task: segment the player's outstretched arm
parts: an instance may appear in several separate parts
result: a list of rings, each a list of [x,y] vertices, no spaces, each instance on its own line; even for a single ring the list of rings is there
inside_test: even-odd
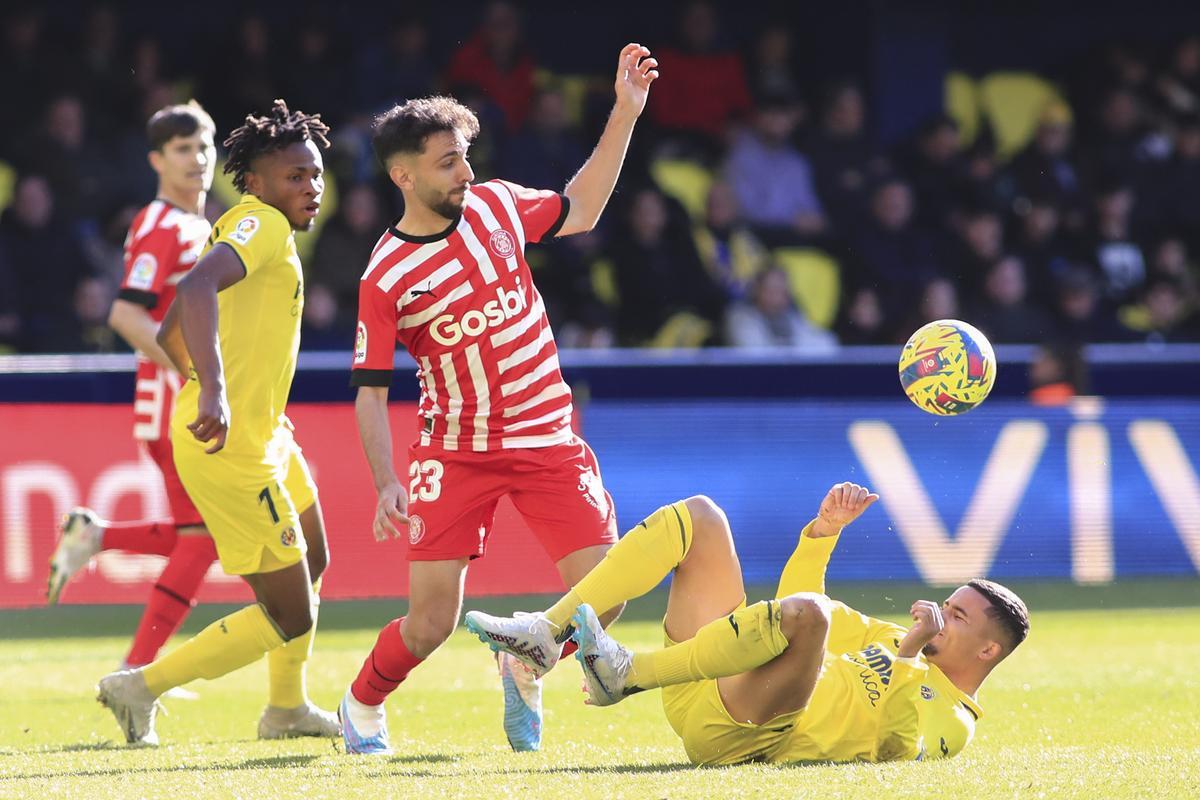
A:
[[[827,493],[819,506],[817,517],[803,528],[797,547],[782,571],[776,596],[781,598],[800,592],[825,593],[825,572],[838,536],[844,527],[856,519],[877,500],[878,496],[862,486],[849,482],[835,484]]]
[[[584,165],[566,187],[564,193],[570,200],[568,215],[558,233],[562,236],[589,231],[595,226],[611,195],[620,172],[636,120],[644,109],[651,83],[659,77],[657,60],[651,57],[649,49],[637,43],[630,43],[623,48],[619,56],[615,82],[616,101],[596,148]]]
[[[223,373],[218,331],[218,308],[217,293],[245,278],[246,270],[238,254],[228,245],[218,242],[180,282],[177,288],[176,303],[185,344],[200,387],[197,418],[187,426],[197,440],[214,443],[205,451],[211,454],[223,449],[230,424],[230,413]]]
[[[880,497],[865,487],[848,481],[834,485],[823,499],[818,510],[818,514],[807,534],[810,538],[821,538],[838,535],[844,527],[850,524],[869,508]]]
[[[374,535],[377,541],[384,541],[389,538],[400,538],[399,526],[408,526],[407,507],[408,495],[395,473],[392,456],[392,443],[387,407],[388,387],[361,386],[358,390],[355,407],[360,437],[373,477],[378,497],[373,527]]]

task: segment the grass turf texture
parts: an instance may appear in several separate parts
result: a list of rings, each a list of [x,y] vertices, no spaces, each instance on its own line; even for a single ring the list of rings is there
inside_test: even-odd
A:
[[[662,715],[657,692],[637,695],[610,709],[584,708],[577,664],[564,663],[547,678],[545,739],[542,753],[512,754],[501,732],[499,682],[486,648],[460,631],[391,698],[388,715],[397,756],[385,759],[351,758],[326,740],[256,741],[254,724],[265,701],[265,660],[219,681],[193,683],[200,701],[168,700],[158,728],[164,745],[156,750],[128,750],[110,713],[93,701],[95,680],[121,659],[139,610],[128,607],[65,607],[0,613],[0,797],[42,798],[363,797],[656,797],[1121,798],[1200,797],[1200,583],[1191,581],[1117,583],[1114,587],[1016,586],[1033,608],[1033,636],[991,679],[980,696],[986,713],[972,745],[956,760],[926,763],[692,768]],[[309,675],[310,695],[326,708],[333,708],[370,647],[379,625],[398,611],[399,602],[327,603]],[[877,585],[831,587],[831,593],[870,613],[897,619],[916,596],[940,599],[943,590]],[[664,595],[659,592],[631,607],[615,631],[632,646],[657,647]],[[467,603],[497,611],[541,605],[544,599],[510,598]],[[212,606],[196,609],[188,629],[193,630],[226,610]]]

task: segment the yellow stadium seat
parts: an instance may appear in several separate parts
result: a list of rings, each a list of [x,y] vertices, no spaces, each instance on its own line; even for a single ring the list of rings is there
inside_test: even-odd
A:
[[[620,298],[616,283],[614,267],[611,261],[607,259],[598,259],[591,264],[590,277],[593,290],[596,296],[607,306],[614,309],[620,306]]]
[[[962,141],[965,146],[972,144],[979,132],[980,113],[978,92],[974,79],[962,72],[952,72],[947,74],[944,84],[944,106],[946,111],[958,124]]]
[[[12,201],[17,177],[16,171],[11,165],[4,161],[0,161],[0,212],[8,207]]]
[[[996,72],[986,76],[979,82],[979,100],[982,111],[989,121],[996,138],[997,155],[1001,161],[1006,161],[1022,149],[1032,139],[1044,110],[1053,105],[1066,108],[1066,103],[1060,91],[1046,80],[1032,73],[1010,72]]]
[[[679,311],[668,318],[647,345],[659,349],[697,349],[713,334],[713,324],[689,311]]]
[[[775,263],[787,273],[793,296],[799,307],[814,325],[828,329],[833,323],[837,315],[840,293],[840,266],[830,255],[820,249],[790,247],[773,250]]]
[[[677,159],[658,159],[651,164],[651,176],[662,191],[678,200],[685,208],[693,220],[700,220],[704,218],[707,198],[713,179],[712,172],[701,165],[692,161]]]

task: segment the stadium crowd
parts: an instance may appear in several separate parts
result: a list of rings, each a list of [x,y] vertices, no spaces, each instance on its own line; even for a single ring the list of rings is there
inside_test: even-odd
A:
[[[731,40],[717,4],[696,2],[680,7],[674,39],[650,44],[663,68],[611,206],[595,232],[531,249],[528,254],[562,347],[736,345],[828,350],[842,344],[896,343],[930,318],[959,317],[972,321],[995,342],[1200,341],[1200,34],[1153,52],[1115,43],[1067,66],[1035,110],[1026,134],[1003,142],[987,113],[966,117],[950,104],[897,147],[880,148],[872,135],[870,95],[859,75],[815,84],[799,69],[794,36],[788,25],[768,25],[746,40]],[[203,59],[183,59],[166,39],[135,31],[113,6],[94,6],[74,31],[36,7],[11,12],[4,21],[0,96],[0,352],[108,352],[125,347],[105,323],[122,271],[122,242],[132,217],[152,196],[156,180],[145,158],[144,122],[156,108],[194,96],[213,114],[221,139],[249,111],[264,111],[276,96],[331,123],[334,148],[328,160],[333,186],[318,232],[299,237],[307,271],[303,347],[348,350],[353,340],[358,278],[382,229],[399,215],[399,198],[373,161],[369,144],[371,116],[394,102],[436,92],[453,93],[477,111],[484,131],[470,152],[478,180],[500,177],[537,188],[561,188],[584,160],[602,127],[613,89],[605,77],[555,74],[541,65],[517,5],[492,1],[457,48],[434,52],[427,20],[415,15],[387,23],[368,43],[347,47],[320,15],[305,15],[286,31],[252,13],[239,18],[235,34]],[[210,194],[210,219],[237,199],[226,182]]]

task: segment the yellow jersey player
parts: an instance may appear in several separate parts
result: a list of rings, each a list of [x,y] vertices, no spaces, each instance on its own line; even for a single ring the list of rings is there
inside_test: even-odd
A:
[[[258,727],[261,738],[307,735],[336,736],[341,732],[336,717],[307,701],[303,675],[315,630],[318,580],[328,561],[323,519],[311,476],[284,413],[299,350],[303,281],[293,233],[310,229],[318,213],[324,187],[322,149],[328,147],[327,127],[317,116],[291,111],[278,99],[265,117],[251,116],[224,142],[230,153],[225,168],[245,197],[218,220],[197,264],[182,281],[157,338],[164,351],[188,379],[178,395],[170,429],[175,463],[184,485],[209,527],[224,571],[244,577],[259,601],[216,622],[170,653],[141,668],[113,673],[100,680],[98,699],[112,710],[131,744],[157,745],[154,722],[157,697],[196,678],[214,679],[268,655],[272,695]]]
[[[555,638],[568,631],[577,644],[590,705],[610,705],[637,691],[661,687],[664,712],[693,763],[726,765],[756,761],[780,763],[915,760],[955,756],[970,742],[982,713],[975,694],[987,676],[1029,633],[1027,607],[1013,592],[995,583],[976,579],[956,589],[942,605],[920,599],[910,608],[914,623],[910,629],[866,616],[824,595],[824,571],[842,530],[879,498],[857,484],[843,483],[831,488],[783,571],[776,598],[747,606],[732,535],[723,511],[706,497],[693,497],[659,509],[620,540],[593,571],[545,613],[507,618],[469,612],[482,641],[533,664],[533,656],[556,655]],[[647,592],[674,569],[664,627],[665,648],[647,653],[634,653],[607,636],[593,612]]]

